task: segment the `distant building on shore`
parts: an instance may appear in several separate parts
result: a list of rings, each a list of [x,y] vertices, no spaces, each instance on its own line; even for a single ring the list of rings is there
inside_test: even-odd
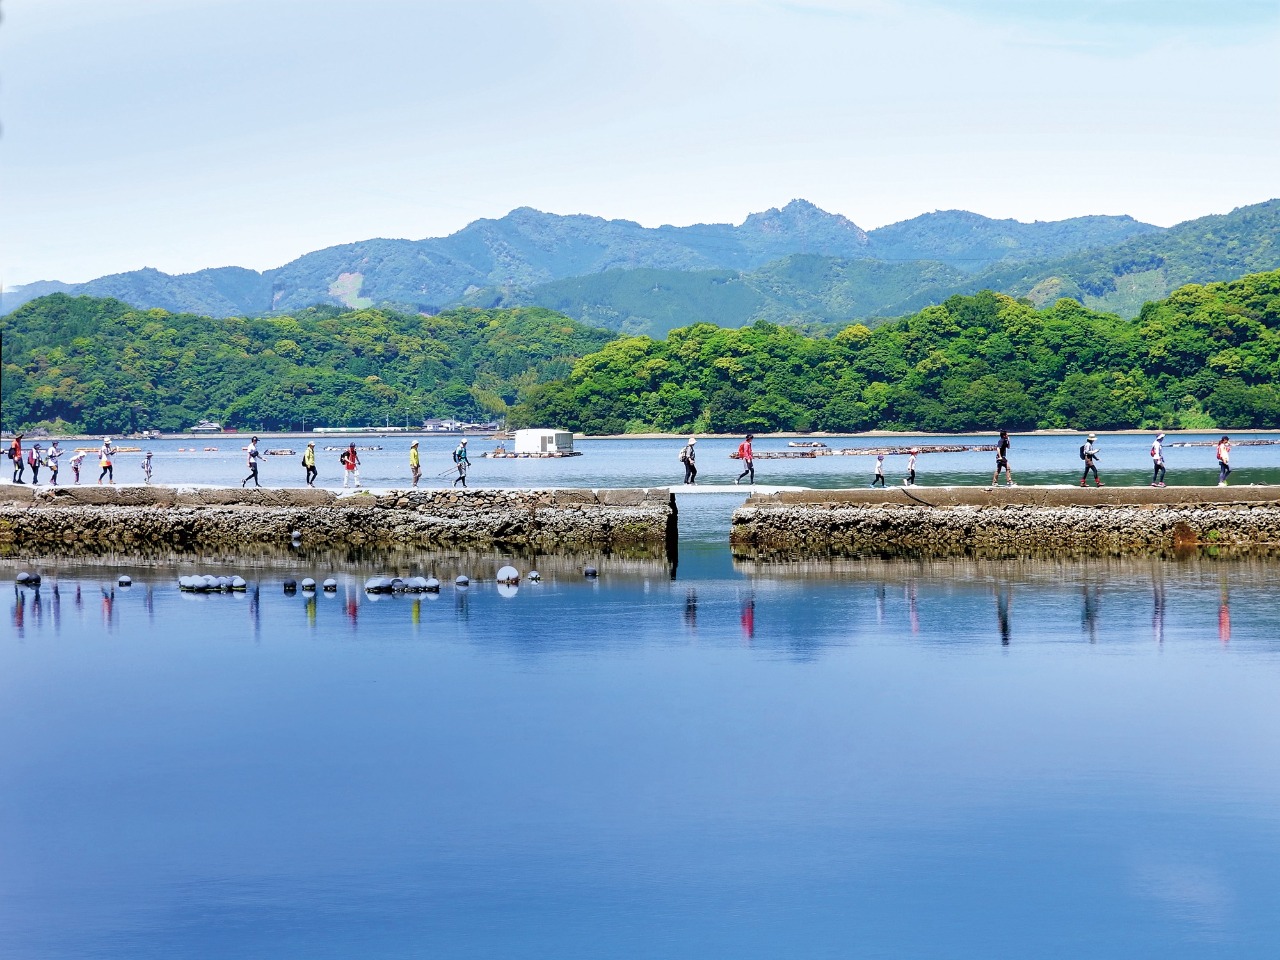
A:
[[[195,434],[211,434],[224,432],[222,425],[216,422],[204,420],[189,428],[189,432]]]

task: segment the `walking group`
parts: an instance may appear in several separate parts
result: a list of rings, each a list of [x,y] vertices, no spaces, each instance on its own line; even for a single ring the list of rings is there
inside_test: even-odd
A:
[[[12,482],[16,484],[26,484],[25,473],[28,468],[31,472],[31,484],[39,486],[41,470],[48,470],[48,485],[57,486],[59,482],[61,459],[64,453],[59,440],[52,440],[47,448],[37,441],[24,453],[23,444],[24,434],[19,433],[14,436],[6,454],[13,464]],[[97,480],[98,484],[114,485],[114,460],[118,452],[110,437],[104,437],[98,451],[100,473]],[[92,448],[86,449],[81,448],[76,450],[67,460],[72,469],[72,484],[80,484],[81,466]],[[144,484],[150,484],[152,480],[152,451],[146,451],[143,456],[141,466]]]

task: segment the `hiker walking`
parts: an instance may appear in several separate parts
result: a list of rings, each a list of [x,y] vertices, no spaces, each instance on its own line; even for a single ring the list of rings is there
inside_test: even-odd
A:
[[[885,482],[883,469],[885,456],[882,454],[878,454],[876,459],[873,480],[870,486],[874,487],[878,485],[884,488]]]
[[[360,487],[359,468],[360,462],[354,441],[340,456],[340,461],[344,469],[343,484],[344,490],[348,485],[348,481],[353,481],[355,489]]]
[[[18,432],[12,440],[8,453],[9,458],[13,463],[13,473],[12,482],[16,484],[24,484],[23,475],[25,467],[21,442],[24,434]]]
[[[454,451],[452,455],[454,464],[456,465],[457,475],[453,481],[453,486],[455,486],[460,482],[465,487],[467,486],[466,479],[467,471],[470,465],[467,448],[467,438],[463,437],[460,441],[458,446]]]
[[[1219,481],[1218,486],[1227,486],[1227,479],[1232,471],[1229,463],[1231,444],[1228,436],[1224,435],[1216,446],[1216,455],[1220,470]]]
[[[153,454],[151,451],[147,451],[144,456],[141,466],[144,477],[144,484],[150,485],[152,481],[152,458]]]
[[[739,447],[737,452],[740,459],[744,463],[744,468],[742,472],[735,480],[735,484],[739,483],[743,477],[750,475],[749,483],[754,486],[754,462],[752,446],[753,434],[749,433]]]
[[[259,452],[257,447],[258,437],[254,435],[246,449],[247,457],[247,466],[249,473],[242,481],[242,488],[246,486],[248,480],[252,479],[255,483],[255,487],[260,487],[258,476],[258,470]]]
[[[421,468],[419,452],[419,441],[415,439],[411,443],[409,453],[409,464],[412,480],[412,486],[416,488],[418,486],[421,474]]]
[[[99,458],[101,471],[97,482],[100,486],[105,477],[110,485],[114,485],[114,478],[112,458],[115,453],[110,437],[105,437],[99,451]]]
[[[70,459],[70,463],[73,470],[73,477],[74,483],[78,485],[80,481],[80,467],[87,455],[85,451],[81,450],[77,450]]]
[[[912,448],[909,453],[909,457],[907,465],[907,476],[904,483],[909,486],[915,486],[916,468],[916,459],[919,452],[919,448]]]
[[[1164,481],[1166,470],[1163,454],[1162,443],[1165,438],[1165,433],[1158,433],[1150,450],[1150,455],[1153,461],[1153,480],[1151,484],[1154,488],[1167,486]]]
[[[46,455],[46,462],[50,470],[50,485],[57,485],[57,479],[59,471],[59,459],[63,452],[60,448],[58,440],[53,440],[49,450]]]
[[[1011,443],[1007,430],[1001,430],[997,444],[995,470],[993,474],[992,486],[996,485],[1002,469],[1005,474],[1007,487],[1015,485],[1008,460],[1008,453]]]
[[[696,451],[695,446],[697,441],[696,437],[691,436],[679,456],[680,462],[684,465],[685,475],[683,483],[687,485],[692,485],[696,484],[697,469],[696,464]]]
[[[1096,448],[1096,435],[1090,434],[1085,442],[1080,448],[1080,456],[1085,464],[1084,471],[1081,478],[1080,485],[1085,487],[1089,473],[1093,472],[1095,486],[1102,486],[1098,474],[1096,463],[1100,456]]]
[[[31,467],[32,475],[32,484],[38,484],[39,471],[43,461],[42,447],[40,443],[36,442],[28,453],[27,464]]]
[[[318,473],[316,465],[315,452],[315,441],[309,441],[302,457],[302,464],[304,468],[305,483],[309,486],[314,488],[314,482]]]

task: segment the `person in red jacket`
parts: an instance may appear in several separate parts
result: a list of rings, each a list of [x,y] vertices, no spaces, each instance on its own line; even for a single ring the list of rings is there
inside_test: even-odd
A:
[[[744,468],[742,472],[735,480],[735,484],[739,484],[743,477],[750,476],[749,484],[754,484],[754,458],[752,446],[753,434],[749,433],[739,447],[737,453],[739,458],[742,462]]]
[[[12,482],[16,484],[24,484],[23,475],[25,470],[25,466],[21,441],[24,435],[19,433],[14,436],[8,453],[9,457],[13,463],[13,473]]]

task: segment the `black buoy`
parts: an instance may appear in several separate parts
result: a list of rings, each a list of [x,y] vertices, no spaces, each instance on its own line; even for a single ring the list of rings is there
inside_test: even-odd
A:
[[[585,577],[591,579],[598,577],[598,571],[596,567],[592,566],[586,566],[583,572]]]
[[[297,585],[296,581],[290,578],[283,581],[283,589],[285,593],[289,594],[296,593]]]

